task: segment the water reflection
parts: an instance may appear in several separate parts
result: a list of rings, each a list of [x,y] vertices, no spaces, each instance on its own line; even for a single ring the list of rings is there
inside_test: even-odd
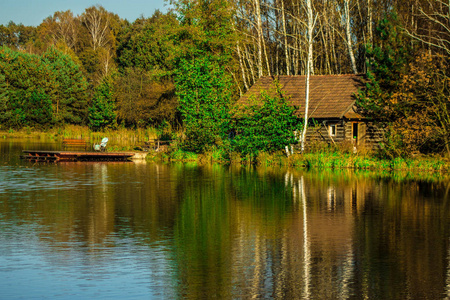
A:
[[[2,298],[94,298],[98,296],[113,298],[197,298],[366,299],[440,299],[450,295],[450,215],[448,207],[450,182],[443,180],[428,182],[407,177],[402,179],[369,172],[312,172],[213,165],[139,163],[122,163],[4,164],[0,169],[0,269]],[[28,290],[20,288],[27,283]]]

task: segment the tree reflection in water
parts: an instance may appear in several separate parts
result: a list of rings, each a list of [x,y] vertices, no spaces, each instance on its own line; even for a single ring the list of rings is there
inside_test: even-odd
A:
[[[1,187],[5,187],[0,193],[0,257],[2,261],[1,276],[8,279],[0,284],[0,289],[10,291],[11,297],[30,296],[42,290],[21,291],[18,286],[34,280],[55,293],[69,290],[88,297],[105,288],[114,296],[143,294],[180,298],[243,298],[326,299],[357,298],[380,299],[426,298],[439,299],[450,295],[450,214],[448,197],[449,181],[429,178],[425,180],[410,175],[382,174],[370,172],[282,170],[278,168],[185,164],[140,163],[106,163],[94,164],[84,163],[8,166],[0,166]],[[14,278],[17,261],[26,261],[28,256],[42,263],[28,266],[27,272]],[[125,285],[110,285],[104,278],[119,278]],[[45,281],[45,278],[67,278],[63,280]],[[37,278],[32,274],[46,274]],[[88,287],[80,291],[79,286]]]

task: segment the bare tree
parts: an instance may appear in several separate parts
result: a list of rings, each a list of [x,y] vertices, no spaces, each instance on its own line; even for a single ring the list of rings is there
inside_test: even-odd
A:
[[[418,30],[409,29],[405,27],[405,31],[413,38],[434,48],[442,50],[448,55],[450,54],[450,1],[445,2],[441,0],[428,0],[423,4],[419,4],[417,9],[426,26],[427,27],[418,28]]]
[[[62,12],[56,12],[51,16],[45,19],[39,27],[39,31],[42,39],[48,41],[53,45],[62,42],[70,49],[75,50],[78,41],[79,21],[79,17],[74,17],[72,12],[69,10]]]
[[[86,9],[82,16],[82,20],[89,33],[91,37],[91,41],[94,51],[100,47],[104,47],[109,41],[108,37],[110,33],[109,24],[110,21],[108,12],[101,6],[93,6]]]

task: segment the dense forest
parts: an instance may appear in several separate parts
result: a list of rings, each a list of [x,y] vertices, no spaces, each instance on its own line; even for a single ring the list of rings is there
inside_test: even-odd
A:
[[[131,23],[99,6],[88,7],[81,15],[74,15],[71,11],[55,12],[36,27],[12,23],[0,26],[0,129],[29,127],[36,128],[74,124],[87,125],[93,130],[123,126],[128,128],[170,126],[184,129],[188,138],[187,149],[198,150],[206,145],[220,145],[220,140],[233,125],[229,118],[230,105],[261,76],[306,74],[309,45],[313,48],[311,74],[366,74],[367,88],[358,95],[358,103],[361,109],[387,124],[386,136],[390,149],[385,150],[396,155],[407,155],[414,152],[450,152],[450,102],[449,98],[450,4],[441,0],[304,0],[173,0],[167,14],[156,11],[151,18],[140,18]]]

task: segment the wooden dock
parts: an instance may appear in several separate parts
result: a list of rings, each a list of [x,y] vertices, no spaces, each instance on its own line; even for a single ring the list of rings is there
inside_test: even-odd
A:
[[[71,151],[53,151],[31,150],[23,150],[24,155],[21,156],[21,158],[36,162],[48,162],[71,161],[129,161],[136,154],[131,152],[93,152]]]

